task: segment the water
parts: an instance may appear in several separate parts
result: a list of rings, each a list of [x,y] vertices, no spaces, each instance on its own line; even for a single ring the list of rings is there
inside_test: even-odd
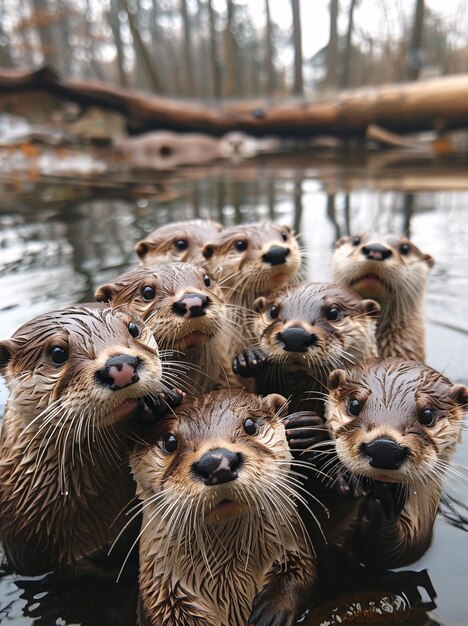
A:
[[[308,272],[312,281],[329,280],[333,241],[341,234],[367,229],[398,232],[409,231],[415,243],[435,257],[437,263],[430,276],[427,301],[427,339],[428,363],[456,382],[467,382],[468,326],[468,191],[462,159],[443,163],[389,153],[364,157],[353,153],[339,159],[326,155],[309,155],[187,170],[179,174],[133,176],[131,186],[101,180],[76,181],[51,177],[34,180],[16,175],[0,175],[0,318],[3,337],[9,336],[19,325],[37,314],[74,303],[92,300],[94,289],[136,262],[134,243],[159,225],[177,220],[208,216],[227,225],[269,219],[287,222],[300,232],[308,252]],[[0,622],[14,626],[33,624],[132,624],[135,604],[135,588],[128,580],[116,587],[113,581],[88,578],[70,581],[17,578],[5,572],[0,573]],[[421,561],[410,568],[414,572],[427,568],[428,574],[413,574],[380,585],[402,603],[419,587],[430,611],[431,622],[424,611],[405,622],[398,612],[390,622],[383,620],[393,615],[391,602],[384,603],[383,617],[362,623],[437,623],[449,626],[468,624],[468,603],[465,596],[468,535],[439,516],[433,545]],[[311,623],[339,623],[335,613],[346,624],[348,596],[337,609],[327,605]],[[366,591],[350,595],[353,601],[382,602],[383,593]],[[448,490],[463,502],[467,502],[466,488],[451,481]],[[456,462],[468,466],[468,446],[461,444]],[[429,577],[437,595],[433,609],[430,590]],[[4,404],[6,392],[1,387],[0,404]],[[454,509],[464,512],[459,503]]]

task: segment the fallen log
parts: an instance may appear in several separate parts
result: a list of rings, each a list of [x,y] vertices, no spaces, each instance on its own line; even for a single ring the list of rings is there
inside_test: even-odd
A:
[[[209,105],[198,102],[167,99],[102,83],[71,79],[62,79],[47,67],[33,71],[0,71],[0,106],[2,94],[17,92],[44,92],[86,106],[96,106],[119,112],[125,116],[132,131],[136,133],[157,129],[163,129],[184,132],[201,132],[214,135],[221,135],[234,130],[241,130],[251,135],[273,135],[302,138],[320,135],[332,135],[340,137],[365,137],[369,125],[374,124],[393,133],[416,132],[435,129],[444,130],[468,127],[468,73],[410,83],[385,85],[380,87],[348,90],[331,97],[283,101],[245,101],[220,103]]]

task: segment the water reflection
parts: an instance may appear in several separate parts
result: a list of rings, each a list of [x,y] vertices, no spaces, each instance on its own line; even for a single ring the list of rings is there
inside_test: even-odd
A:
[[[164,175],[164,180],[147,175],[128,188],[110,189],[100,186],[100,193],[81,190],[78,201],[68,186],[40,183],[38,194],[33,184],[15,185],[0,182],[0,315],[3,336],[8,336],[22,323],[42,312],[92,298],[95,288],[137,262],[133,244],[159,225],[172,221],[208,216],[227,225],[270,219],[287,222],[300,232],[305,247],[308,277],[316,281],[329,280],[333,242],[339,235],[365,230],[410,232],[416,244],[436,258],[436,265],[430,276],[427,309],[428,363],[458,382],[466,381],[466,355],[468,351],[468,265],[465,258],[468,247],[468,191],[447,191],[447,185],[466,190],[459,164],[437,170],[430,164],[397,164],[387,155],[380,155],[380,161],[367,162],[358,157],[336,162],[326,156],[321,162],[303,156],[285,162],[260,160],[251,165],[219,166]],[[105,580],[88,579],[59,581],[50,576],[43,579],[15,579],[5,570],[0,573],[0,619],[15,626],[30,624],[134,624],[135,589],[128,583],[117,587]],[[365,624],[407,623],[430,624],[425,612],[433,607],[434,593],[427,573],[408,572],[406,578],[385,578],[377,587],[351,573],[350,580],[360,581],[354,588],[341,587],[346,595],[337,602],[323,594],[324,605],[306,618],[306,623],[360,623],[350,607],[361,598],[361,615],[367,615]],[[437,608],[433,614],[440,623],[463,623],[466,615],[464,561],[468,546],[468,535],[439,519],[433,547],[415,569],[428,568],[438,593]],[[466,489],[456,482],[448,486],[460,503],[448,509],[453,521],[466,514]],[[458,452],[457,462],[467,466],[468,450],[465,443]],[[372,611],[384,596],[389,603],[378,618]],[[337,592],[336,577],[330,580],[330,588]],[[394,612],[405,609],[405,622],[401,613],[396,621]],[[413,590],[426,589],[421,599]],[[1,402],[7,395],[2,387]],[[434,186],[442,191],[430,192]]]

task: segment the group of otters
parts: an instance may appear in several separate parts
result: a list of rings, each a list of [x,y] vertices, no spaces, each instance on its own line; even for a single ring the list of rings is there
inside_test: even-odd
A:
[[[382,569],[404,565],[418,559],[429,547],[442,487],[460,432],[468,390],[425,365],[423,304],[427,277],[434,260],[404,237],[365,235],[341,237],[333,256],[333,284],[301,282],[301,249],[290,227],[271,222],[223,228],[214,222],[201,220],[164,225],[135,246],[141,264],[96,289],[96,303],[73,306],[36,317],[0,343],[0,368],[9,388],[0,444],[0,537],[10,564],[18,572],[31,575],[76,565],[102,546],[116,543],[132,521],[142,521],[131,540],[139,549],[139,623],[156,626],[291,626],[313,602],[321,567],[319,543],[341,546],[363,565]]]

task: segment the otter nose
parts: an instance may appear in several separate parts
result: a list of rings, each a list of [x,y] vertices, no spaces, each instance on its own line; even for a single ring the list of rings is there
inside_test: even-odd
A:
[[[373,467],[383,469],[398,469],[401,465],[408,454],[408,448],[400,445],[391,439],[379,438],[367,444],[362,444],[361,449],[362,453],[369,458],[369,464]]]
[[[387,247],[377,243],[376,244],[372,244],[362,247],[361,252],[364,256],[370,260],[383,261],[390,257],[392,253],[391,249],[387,248]]]
[[[137,357],[130,355],[118,355],[107,360],[105,366],[97,372],[98,379],[105,384],[112,390],[116,390],[121,389],[134,383],[138,382],[140,378],[137,369],[140,361]]]
[[[226,449],[221,448],[210,450],[203,455],[198,462],[193,464],[193,471],[196,477],[202,481],[206,486],[212,486],[232,481],[238,477],[238,471],[242,463],[242,455]]]
[[[178,315],[186,318],[202,316],[206,314],[206,310],[210,302],[208,297],[199,293],[189,293],[184,295],[182,299],[173,304],[173,311]]]
[[[269,263],[273,266],[278,265],[285,263],[286,259],[290,252],[288,248],[282,246],[278,246],[274,245],[262,256],[263,262]]]
[[[306,352],[308,348],[316,344],[318,340],[316,335],[310,334],[301,328],[296,328],[292,327],[285,330],[277,335],[278,340],[283,344],[283,348],[285,351],[298,352]]]

